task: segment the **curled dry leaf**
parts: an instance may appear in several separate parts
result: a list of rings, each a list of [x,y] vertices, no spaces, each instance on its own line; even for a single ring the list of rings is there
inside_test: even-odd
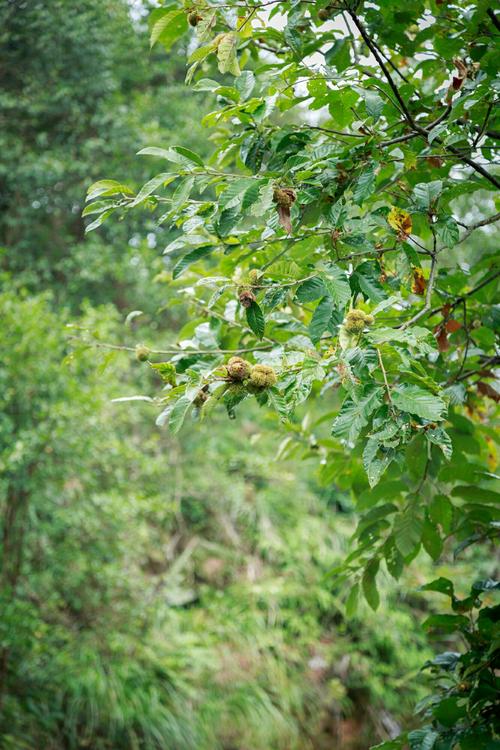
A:
[[[289,235],[292,232],[291,217],[290,211],[292,206],[296,199],[296,195],[294,190],[289,188],[278,188],[274,190],[273,199],[277,206],[279,219],[281,225]]]
[[[442,353],[448,350],[450,346],[447,332],[445,324],[439,324],[434,330],[434,332],[439,351]]]
[[[412,293],[422,296],[425,294],[427,283],[423,274],[422,269],[418,268],[414,270],[413,276]]]
[[[496,403],[500,402],[500,394],[497,390],[487,383],[483,381],[479,381],[477,384],[477,388],[478,392],[482,395],[490,398],[496,402]]]
[[[457,331],[461,328],[462,328],[462,324],[458,321],[450,318],[446,321],[445,325],[447,333],[453,333]]]

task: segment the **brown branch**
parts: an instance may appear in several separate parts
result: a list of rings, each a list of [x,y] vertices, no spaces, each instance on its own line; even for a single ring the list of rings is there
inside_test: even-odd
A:
[[[492,111],[493,107],[493,99],[489,103],[483,123],[476,137],[473,142],[474,147],[476,147],[484,133],[486,129],[488,121]]]
[[[357,138],[366,138],[367,136],[366,134],[352,133],[347,132],[319,126],[308,125],[301,128],[304,130],[310,129],[314,130],[318,130],[329,134],[333,134],[346,137]]]
[[[500,189],[500,181],[492,175],[478,163],[468,157],[461,154],[460,151],[451,146],[444,145],[441,139],[437,138],[435,140],[442,145],[453,154],[457,155],[458,158],[469,166],[475,171],[482,175],[483,177],[497,188]]]
[[[431,316],[441,311],[448,304],[451,311],[452,310],[477,292],[483,288],[488,285],[493,281],[500,276],[500,270],[494,273],[493,275],[479,283],[478,285],[468,292],[456,298],[454,302],[450,304],[448,303],[439,307],[433,309],[430,313]]]
[[[459,244],[466,240],[475,230],[479,228],[490,224],[500,220],[500,212],[493,215],[474,224],[467,227],[467,230],[464,234],[458,241],[456,244]]]
[[[414,120],[391,75],[377,47],[371,39],[355,12],[349,8],[349,13],[354,23],[358,29],[363,39],[377,61],[387,80],[401,108],[406,119],[412,128],[418,130],[418,126]]]
[[[389,56],[384,53],[384,52],[376,42],[373,42],[377,47],[380,53],[388,63],[396,74],[406,83],[408,84],[412,83],[409,80],[399,69],[392,61]],[[419,92],[415,91],[416,95],[420,98],[421,96]]]
[[[392,145],[397,143],[406,141],[418,136],[420,134],[416,132],[412,132],[398,137],[396,137],[387,141],[382,141],[379,145],[384,147]],[[425,126],[425,129],[430,131],[436,126],[446,119],[451,111],[451,105],[448,105],[443,113],[436,119],[430,123]]]
[[[369,36],[360,20],[352,9],[348,11],[351,16],[363,39],[377,61],[402,110],[404,116],[413,131],[427,140],[429,134],[428,130],[420,126],[414,119],[406,103],[402,97],[384,61],[375,44]],[[451,146],[446,146],[440,138],[435,138],[436,142],[440,143],[446,149],[457,156],[466,164],[496,187],[500,189],[500,181],[496,177],[492,175],[478,163],[468,157],[461,154],[460,151]]]
[[[463,308],[463,327],[466,337],[466,341],[463,355],[461,363],[459,370],[457,374],[453,380],[454,383],[459,379],[462,374],[464,370],[469,350],[471,339],[470,332],[467,323],[467,304],[466,299],[462,300]]]
[[[484,361],[479,368],[463,372],[460,376],[456,378],[454,382],[459,382],[468,378],[476,374],[481,374],[485,368],[492,365],[496,365],[500,363],[500,358],[496,355]]]
[[[487,14],[490,18],[492,20],[493,24],[498,31],[500,31],[500,23],[496,16],[494,11],[492,8],[488,8],[486,12],[487,12]]]

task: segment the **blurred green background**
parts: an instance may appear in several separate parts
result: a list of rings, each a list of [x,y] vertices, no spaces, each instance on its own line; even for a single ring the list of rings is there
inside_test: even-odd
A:
[[[0,6],[0,317],[2,324],[0,363],[0,500],[2,547],[0,642],[0,747],[6,750],[120,749],[207,750],[362,750],[406,727],[426,684],[418,669],[431,652],[419,625],[427,605],[415,591],[428,572],[420,563],[400,587],[387,581],[382,610],[375,615],[365,605],[354,620],[345,620],[342,592],[328,572],[345,555],[356,521],[348,491],[321,485],[317,462],[278,462],[276,456],[281,438],[275,421],[248,408],[236,421],[218,415],[210,425],[187,429],[175,440],[154,425],[155,412],[149,405],[112,403],[113,398],[157,389],[157,377],[126,352],[80,347],[75,357],[72,336],[88,333],[104,342],[167,344],[187,320],[182,306],[168,307],[161,251],[168,242],[168,230],[154,226],[147,214],[113,223],[86,237],[81,212],[87,185],[108,176],[139,186],[151,176],[151,161],[134,155],[144,146],[180,143],[208,154],[207,131],[198,124],[212,102],[184,88],[184,57],[149,51],[145,4],[128,5],[124,0],[5,0]]]

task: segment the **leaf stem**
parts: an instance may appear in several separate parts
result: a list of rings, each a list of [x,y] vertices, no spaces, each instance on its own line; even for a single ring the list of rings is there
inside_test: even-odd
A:
[[[385,385],[389,401],[392,402],[392,398],[386,372],[384,365],[382,356],[379,348],[377,347],[376,349],[379,361],[382,372]]]

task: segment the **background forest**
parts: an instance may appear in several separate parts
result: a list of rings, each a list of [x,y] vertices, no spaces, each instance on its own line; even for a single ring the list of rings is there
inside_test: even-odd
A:
[[[231,420],[222,411],[202,426],[189,424],[176,437],[153,425],[157,412],[145,403],[119,403],[112,399],[154,391],[159,378],[130,352],[80,344],[89,335],[95,342],[168,346],[190,320],[186,305],[167,303],[165,291],[169,277],[160,251],[172,238],[169,227],[158,228],[145,210],[87,234],[81,214],[89,183],[112,175],[137,189],[151,177],[151,160],[134,156],[142,148],[180,142],[204,157],[210,152],[209,131],[199,123],[215,102],[214,93],[186,90],[184,59],[149,46],[146,4],[114,0],[5,0],[0,3],[0,403],[1,614],[0,621],[0,747],[4,750],[153,750],[363,750],[416,725],[415,706],[428,692],[430,676],[420,668],[436,651],[460,649],[458,638],[446,633],[431,641],[421,623],[444,605],[439,593],[423,596],[418,587],[453,570],[465,583],[494,574],[490,552],[471,548],[454,563],[451,549],[435,564],[423,552],[398,582],[379,576],[381,605],[376,613],[363,602],[354,616],[345,615],[345,586],[330,572],[346,558],[358,519],[347,480],[332,481],[311,450],[305,462],[283,450],[278,417],[250,406]],[[297,413],[298,424],[319,417],[328,397]],[[470,249],[492,241],[481,234],[470,237]]]

